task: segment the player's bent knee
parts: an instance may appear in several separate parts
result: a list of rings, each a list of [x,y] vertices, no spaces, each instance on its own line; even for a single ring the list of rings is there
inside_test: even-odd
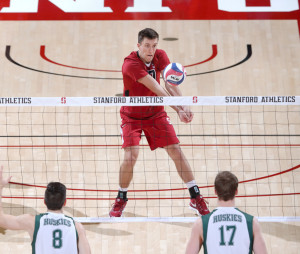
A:
[[[136,162],[138,158],[139,152],[139,147],[137,146],[133,146],[135,147],[129,147],[125,149],[125,150],[124,162],[133,163],[131,162]]]
[[[171,145],[164,147],[170,156],[179,156],[182,152],[179,144],[174,144],[172,145]]]

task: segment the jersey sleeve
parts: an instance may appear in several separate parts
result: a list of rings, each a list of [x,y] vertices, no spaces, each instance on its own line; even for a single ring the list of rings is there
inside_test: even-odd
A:
[[[124,76],[126,76],[135,81],[139,80],[139,79],[144,77],[149,74],[148,73],[140,64],[139,62],[132,61],[127,60],[124,64],[122,70],[123,77]]]
[[[159,53],[157,57],[158,57],[158,63],[159,63],[158,67],[158,71],[163,71],[165,68],[170,62],[170,61],[165,51],[163,50],[159,50]]]

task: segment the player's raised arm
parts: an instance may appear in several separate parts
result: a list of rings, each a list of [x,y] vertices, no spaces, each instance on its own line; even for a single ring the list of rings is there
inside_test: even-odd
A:
[[[5,179],[3,179],[3,166],[1,166],[0,169],[0,227],[5,228],[3,229],[18,230],[25,230],[30,233],[31,238],[32,238],[34,227],[34,216],[27,214],[22,215],[18,216],[9,215],[4,213],[2,205],[2,195],[3,189],[9,182],[11,178],[12,177],[9,177]]]
[[[79,254],[90,254],[91,252],[90,246],[86,236],[85,230],[82,224],[78,222],[75,222],[76,229],[78,233],[78,250]]]

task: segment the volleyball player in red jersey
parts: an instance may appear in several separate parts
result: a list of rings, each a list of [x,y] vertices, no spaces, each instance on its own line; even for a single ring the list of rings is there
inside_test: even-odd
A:
[[[174,129],[165,111],[163,106],[122,106],[120,112],[122,120],[121,132],[123,143],[122,147],[125,152],[123,161],[120,167],[119,184],[120,185],[118,195],[109,214],[112,217],[121,217],[127,202],[127,190],[133,176],[133,169],[139,154],[139,144],[143,130],[152,151],[158,148],[165,148],[168,154],[174,162],[180,177],[186,184],[191,196],[190,208],[196,211],[198,215],[204,215],[209,213],[208,209],[196,183],[190,166],[180,147],[179,142]],[[140,31],[138,35],[138,51],[133,52],[124,59],[122,70],[124,87],[123,96],[183,96],[179,88],[165,83],[167,91],[160,85],[160,74],[170,62],[166,52],[157,48],[159,36],[157,32],[150,28],[147,28]],[[177,113],[181,121],[185,123],[191,122],[193,118],[193,114],[187,106],[171,106]]]

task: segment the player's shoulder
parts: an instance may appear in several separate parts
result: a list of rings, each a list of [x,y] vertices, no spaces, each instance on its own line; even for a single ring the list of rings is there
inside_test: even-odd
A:
[[[75,221],[75,224],[76,228],[80,229],[84,229],[83,225],[81,225],[83,224],[77,221]]]
[[[161,49],[157,49],[155,53],[155,55],[152,61],[154,65],[156,65],[159,70],[163,70],[170,62],[170,61],[165,51]]]
[[[85,234],[85,229],[83,225],[82,224],[82,223],[75,221],[75,227],[77,231],[78,234],[80,235]]]
[[[132,51],[129,55],[124,58],[124,63],[137,62],[139,59],[137,51]]]
[[[259,222],[257,218],[253,216],[253,221],[252,219],[253,227],[254,228],[259,228]]]
[[[235,210],[236,211],[240,213],[246,217],[246,219],[250,221],[254,219],[254,216],[241,210],[238,208],[234,208]]]
[[[197,226],[201,226],[201,228],[203,223],[202,219],[202,215],[199,219],[198,217],[194,224]]]
[[[132,52],[131,53],[131,54],[126,57],[125,56],[124,62],[122,68],[123,69],[127,69],[132,67],[143,66],[143,64],[141,60],[139,58],[136,51]]]
[[[156,56],[159,57],[167,56],[167,53],[162,49],[157,49],[155,53]]]

